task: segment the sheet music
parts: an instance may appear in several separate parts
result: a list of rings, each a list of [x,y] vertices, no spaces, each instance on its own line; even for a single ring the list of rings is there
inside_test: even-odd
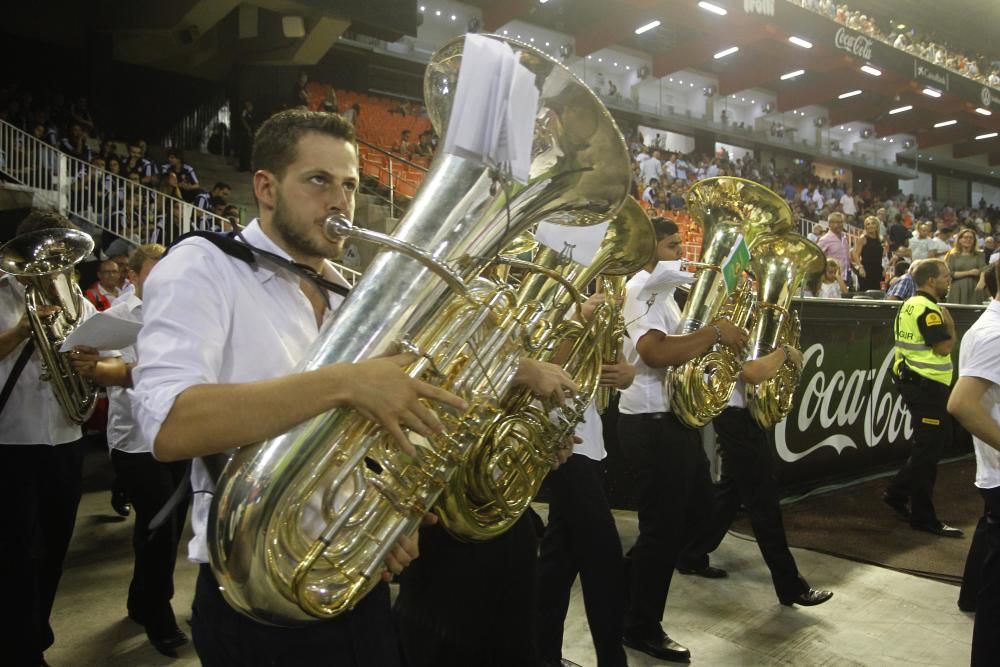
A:
[[[67,352],[79,345],[87,346],[102,350],[119,350],[134,344],[142,327],[142,323],[119,318],[100,311],[86,320],[70,333],[60,348],[61,352]]]

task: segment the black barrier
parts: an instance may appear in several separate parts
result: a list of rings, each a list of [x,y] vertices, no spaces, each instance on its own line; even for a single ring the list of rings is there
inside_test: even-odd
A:
[[[779,483],[785,493],[807,490],[828,483],[856,478],[901,464],[909,454],[908,438],[913,435],[909,416],[893,383],[891,372],[893,356],[893,323],[900,301],[797,299],[793,305],[802,322],[801,346],[805,363],[791,414],[774,428],[774,446],[778,463]],[[620,453],[615,432],[616,404],[604,415],[609,496],[613,507],[634,508],[631,474]],[[960,337],[977,320],[984,307],[948,305]],[[971,439],[958,427],[953,441],[947,445],[944,456],[953,456],[971,451]],[[957,369],[957,345],[954,355]]]

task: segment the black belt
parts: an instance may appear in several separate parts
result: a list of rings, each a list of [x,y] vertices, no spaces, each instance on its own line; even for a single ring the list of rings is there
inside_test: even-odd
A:
[[[655,412],[653,413],[641,413],[632,416],[635,416],[651,420],[661,420],[669,418],[673,414],[670,412]]]

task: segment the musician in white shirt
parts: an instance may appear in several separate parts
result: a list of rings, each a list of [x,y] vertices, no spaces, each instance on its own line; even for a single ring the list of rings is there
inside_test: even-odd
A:
[[[985,512],[977,527],[970,550],[959,604],[964,610],[963,599],[968,595],[974,599],[975,622],[973,634],[971,663],[974,667],[996,665],[1000,659],[1000,635],[996,632],[1000,619],[1000,294],[998,290],[999,268],[994,265],[984,274],[986,289],[993,298],[978,320],[963,336],[959,356],[959,377],[949,397],[948,410],[973,437],[977,465],[975,483],[985,502]],[[974,590],[966,591],[967,579],[979,582]],[[970,567],[979,571],[970,573]]]
[[[128,592],[127,609],[129,618],[143,626],[151,643],[157,651],[170,657],[177,657],[176,649],[189,640],[178,626],[170,602],[174,594],[173,577],[178,546],[187,514],[188,503],[186,498],[174,505],[163,523],[150,534],[150,522],[167,503],[178,486],[189,483],[186,475],[187,463],[183,461],[161,462],[153,458],[151,446],[142,437],[135,422],[127,389],[132,387],[131,373],[137,362],[136,349],[133,345],[118,351],[116,356],[104,356],[96,349],[78,346],[71,360],[77,372],[108,388],[109,404],[107,438],[117,483],[135,508],[136,516],[133,530],[134,570]],[[143,286],[153,268],[167,250],[160,244],[147,244],[136,248],[127,264],[128,276],[135,290],[121,296],[105,311],[106,315],[127,321],[141,323]]]
[[[223,253],[208,239],[191,238],[174,247],[145,284],[144,325],[138,343],[140,364],[134,371],[133,411],[144,439],[152,444],[155,457],[167,461],[209,456],[277,436],[308,419],[336,408],[351,408],[382,426],[404,450],[414,452],[403,428],[430,437],[443,428],[436,414],[421,399],[465,409],[465,402],[447,391],[408,377],[401,369],[412,361],[407,354],[349,364],[333,364],[305,372],[293,372],[343,298],[273,261],[249,263]],[[347,284],[326,259],[340,256],[344,239],[328,240],[322,222],[335,212],[353,219],[358,181],[358,159],[353,126],[337,115],[296,109],[280,112],[260,125],[253,150],[253,185],[261,216],[242,232],[244,242],[312,269],[328,282]],[[297,628],[268,627],[241,615],[224,601],[207,562],[206,528],[213,478],[201,457],[192,463],[194,538],[189,546],[189,557],[202,564],[194,603],[193,642],[205,666],[266,662],[305,664],[321,659],[330,664],[387,667],[400,664],[385,585],[378,586],[350,612],[328,621]],[[522,364],[517,377],[539,395],[562,397],[566,381],[534,364]],[[401,538],[386,559],[387,570],[398,574],[418,553],[415,535]]]
[[[631,578],[629,607],[625,617],[623,638],[624,644],[660,659],[687,661],[691,653],[664,633],[661,624],[674,567],[686,536],[711,512],[712,494],[710,474],[699,431],[685,426],[673,415],[664,385],[667,369],[696,358],[719,343],[742,350],[747,334],[725,320],[719,320],[690,334],[674,335],[682,314],[674,298],[674,285],[645,289],[659,261],[678,260],[681,255],[681,241],[676,224],[660,217],[653,220],[657,238],[657,256],[628,282],[624,314],[628,334],[624,342],[625,358],[636,370],[634,382],[620,396],[618,430],[620,446],[634,472],[638,490],[639,537],[628,554]]]
[[[26,315],[24,286],[12,276],[0,273],[0,379],[13,382],[6,403],[0,410],[0,502],[4,509],[0,516],[0,590],[4,591],[5,605],[11,612],[0,625],[0,644],[5,665],[43,665],[43,652],[55,642],[49,619],[62,571],[62,564],[73,532],[81,491],[83,448],[81,427],[69,419],[56,399],[51,384],[41,379],[44,373],[40,353],[29,340],[31,332]],[[16,235],[47,229],[76,229],[60,214],[35,211],[17,226]],[[84,320],[97,312],[91,303],[79,295]],[[31,353],[15,380],[13,372],[21,355]]]

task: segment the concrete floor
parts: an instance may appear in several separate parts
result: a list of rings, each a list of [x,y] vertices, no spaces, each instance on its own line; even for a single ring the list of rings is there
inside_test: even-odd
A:
[[[954,586],[802,550],[793,550],[801,571],[814,587],[832,589],[836,594],[830,602],[815,608],[786,608],[777,604],[768,574],[754,542],[729,534],[712,562],[731,571],[730,578],[719,581],[676,574],[668,602],[665,627],[671,636],[691,649],[694,663],[704,665],[952,665],[968,664],[973,617],[957,610]],[[199,664],[190,644],[181,648],[176,661],[160,655],[148,644],[142,629],[125,617],[125,599],[131,572],[131,520],[112,518],[107,490],[84,494],[66,569],[53,614],[56,643],[45,655],[52,667],[177,665],[185,667]],[[587,667],[596,665],[578,583],[574,588],[563,656]],[[187,629],[196,568],[185,560],[178,560],[174,606],[181,628]],[[616,516],[624,544],[631,545],[638,529],[634,513],[620,512]],[[644,667],[665,664],[634,651],[628,650],[631,667]]]

